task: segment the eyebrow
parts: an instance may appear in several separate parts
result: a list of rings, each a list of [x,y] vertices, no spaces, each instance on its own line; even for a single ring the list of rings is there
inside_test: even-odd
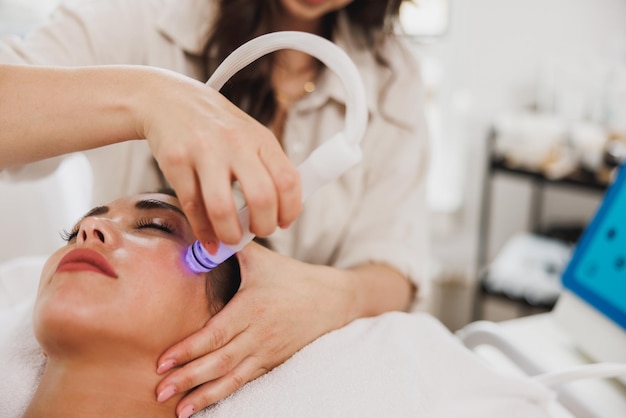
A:
[[[81,219],[81,220],[91,216],[96,216],[108,213],[109,211],[109,207],[107,206],[97,206],[88,211]]]
[[[186,220],[186,216],[182,210],[178,207],[174,205],[170,204],[166,202],[154,199],[144,199],[146,200],[141,200],[136,203],[135,206],[138,209],[148,210],[161,209],[170,210],[175,212],[180,215]]]

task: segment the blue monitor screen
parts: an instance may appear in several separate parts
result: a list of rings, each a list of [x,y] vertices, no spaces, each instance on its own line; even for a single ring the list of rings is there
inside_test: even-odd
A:
[[[626,169],[621,168],[615,180],[606,193],[597,212],[581,238],[567,267],[562,279],[564,287],[569,289],[626,330]]]

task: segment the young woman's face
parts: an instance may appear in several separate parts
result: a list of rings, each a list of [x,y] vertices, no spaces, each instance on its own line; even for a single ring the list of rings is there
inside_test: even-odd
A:
[[[343,8],[354,0],[280,0],[282,7],[285,12],[287,17],[297,20],[307,21],[318,20],[327,14]]]
[[[94,208],[80,220],[68,237],[68,244],[54,253],[48,260],[42,272],[35,309],[35,333],[44,350],[49,354],[58,348],[75,351],[86,350],[111,350],[118,346],[128,349],[153,352],[158,355],[166,348],[203,326],[210,317],[204,275],[196,275],[187,269],[183,260],[185,250],[195,239],[176,198],[163,194],[144,194],[116,200],[107,206]]]

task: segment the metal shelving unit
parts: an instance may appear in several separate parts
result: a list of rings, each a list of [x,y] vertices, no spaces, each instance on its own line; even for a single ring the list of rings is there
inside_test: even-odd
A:
[[[495,175],[502,174],[523,179],[530,183],[531,189],[530,207],[528,224],[531,232],[541,235],[545,232],[541,229],[543,215],[544,197],[547,188],[551,187],[568,188],[574,191],[585,190],[603,194],[609,184],[598,180],[595,174],[581,169],[564,178],[556,179],[550,179],[540,172],[509,166],[505,159],[495,155],[493,151],[497,135],[493,129],[489,133],[487,151],[489,156],[483,180],[480,220],[478,235],[477,272],[478,283],[475,302],[474,319],[482,319],[482,303],[486,295],[512,302],[523,308],[537,308],[545,310],[549,310],[553,307],[553,303],[533,305],[523,298],[513,298],[508,294],[490,291],[485,285],[485,280],[489,273],[488,269],[489,265],[488,255],[492,196],[492,181]]]

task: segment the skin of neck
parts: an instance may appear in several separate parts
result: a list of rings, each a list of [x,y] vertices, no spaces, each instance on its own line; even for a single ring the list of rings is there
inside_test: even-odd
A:
[[[185,393],[177,394],[164,403],[157,403],[155,389],[164,376],[157,375],[155,366],[158,356],[125,356],[112,353],[105,358],[68,357],[63,359],[49,358],[39,385],[23,418],[45,417],[50,418],[72,417],[93,418],[116,417],[135,417],[144,416],[153,418],[166,417],[171,418],[175,416],[175,407]]]
[[[311,68],[315,60],[309,54],[299,51],[286,49],[275,52],[276,58],[277,66],[289,75],[297,75]],[[306,32],[318,35],[321,35],[323,31],[323,18],[313,19],[308,19],[298,18],[287,14],[283,11],[276,20],[276,24],[275,31],[295,31]]]

